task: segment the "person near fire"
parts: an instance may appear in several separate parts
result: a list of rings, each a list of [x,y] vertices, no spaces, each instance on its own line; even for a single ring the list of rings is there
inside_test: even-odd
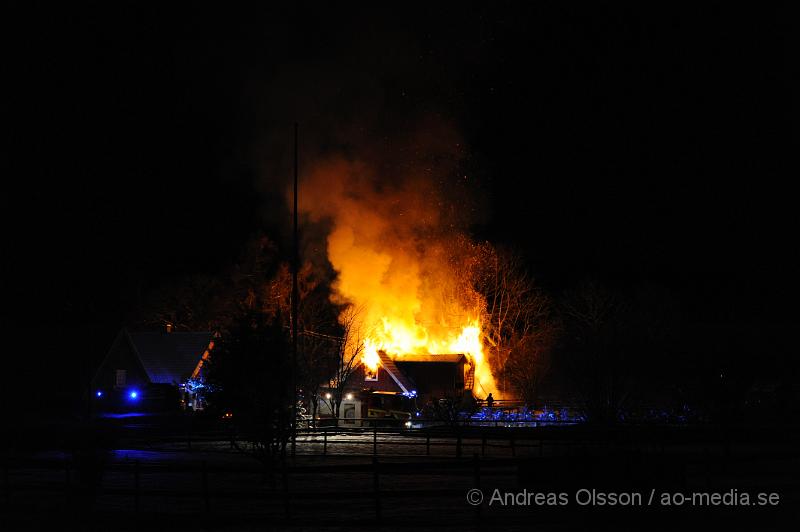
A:
[[[491,410],[493,407],[494,399],[491,392],[490,392],[486,398],[486,403],[489,409]]]

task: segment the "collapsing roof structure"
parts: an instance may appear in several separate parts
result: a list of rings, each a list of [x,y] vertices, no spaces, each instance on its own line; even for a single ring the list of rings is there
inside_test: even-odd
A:
[[[391,357],[382,351],[378,351],[380,366],[378,372],[372,375],[362,367],[353,376],[348,384],[349,389],[369,389],[382,392],[400,393],[411,396],[460,389],[470,389],[464,384],[471,384],[472,366],[465,372],[464,367],[468,362],[464,354],[407,354]]]

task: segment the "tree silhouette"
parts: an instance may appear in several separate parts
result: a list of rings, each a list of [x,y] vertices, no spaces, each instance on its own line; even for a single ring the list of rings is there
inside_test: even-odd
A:
[[[240,438],[249,443],[249,447],[240,449],[251,454],[270,468],[285,456],[287,442],[291,434],[291,407],[293,395],[290,382],[286,377],[289,373],[291,349],[286,332],[278,316],[272,316],[256,310],[248,310],[235,319],[230,327],[218,341],[209,364],[208,381],[211,386],[210,402],[218,409],[232,412],[235,426]]]

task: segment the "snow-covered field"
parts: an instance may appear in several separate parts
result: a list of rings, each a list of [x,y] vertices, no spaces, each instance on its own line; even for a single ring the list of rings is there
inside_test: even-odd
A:
[[[621,475],[635,473],[636,457],[647,456],[681,467],[687,456],[683,480],[689,486],[731,483],[742,488],[766,485],[784,490],[786,501],[797,501],[798,460],[795,446],[771,445],[768,450],[761,444],[739,444],[727,450],[688,444],[616,446],[606,443],[544,440],[519,437],[512,441],[510,434],[494,433],[485,440],[480,436],[462,438],[460,458],[455,436],[428,436],[423,433],[377,433],[337,431],[326,436],[319,432],[298,438],[295,458],[270,476],[246,451],[232,449],[230,441],[195,438],[191,444],[177,438],[131,443],[104,455],[96,491],[90,492],[82,482],[87,470],[78,457],[55,451],[10,458],[4,467],[2,507],[11,524],[1,530],[24,529],[26,522],[43,524],[36,520],[83,520],[84,528],[97,530],[144,529],[196,530],[200,529],[249,530],[287,527],[300,530],[348,530],[354,527],[375,528],[379,516],[382,529],[428,528],[432,530],[463,530],[478,527],[500,530],[524,529],[529,520],[545,531],[551,526],[551,513],[531,513],[531,508],[482,508],[480,515],[465,499],[471,488],[514,490],[535,481],[541,490],[558,483],[562,465],[565,475],[579,475],[583,464],[600,465],[609,460],[622,461]],[[724,459],[726,451],[735,457],[756,457],[733,461]],[[705,456],[716,461],[714,468],[704,465]],[[377,450],[377,478],[373,454]]]

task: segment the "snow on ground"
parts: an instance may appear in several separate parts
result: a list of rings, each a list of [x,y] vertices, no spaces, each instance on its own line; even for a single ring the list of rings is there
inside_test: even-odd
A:
[[[347,529],[351,526],[368,527],[377,514],[373,460],[375,436],[372,432],[331,431],[327,438],[320,432],[298,438],[295,458],[290,461],[285,484],[281,470],[270,476],[253,457],[231,447],[230,441],[193,439],[190,447],[186,440],[131,441],[103,456],[99,488],[94,495],[81,488],[82,471],[79,458],[60,451],[48,451],[10,461],[4,477],[4,509],[14,510],[9,515],[24,516],[69,515],[77,511],[106,518],[116,525],[98,529],[109,530],[129,519],[169,519],[171,530],[196,529],[197,520],[215,522],[214,530],[250,530],[253,522],[265,526],[291,523],[296,530]],[[578,456],[606,456],[621,449],[611,449],[608,443],[541,441],[534,439],[515,439],[512,447],[510,437],[463,438],[460,457],[455,437],[431,436],[429,441],[424,433],[402,433],[377,433],[377,450],[380,467],[378,478],[382,524],[390,526],[435,525],[436,530],[462,530],[475,524],[476,511],[466,503],[466,492],[478,483],[485,489],[513,490],[519,487],[518,458],[568,464]],[[771,445],[768,456],[713,472],[715,480],[741,486],[783,486],[790,496],[798,474],[795,448]],[[701,445],[675,444],[666,448],[669,456],[724,455],[722,448],[708,450]],[[483,516],[509,521],[505,529],[532,516],[520,509],[492,510]],[[687,469],[687,483],[701,486],[709,480],[709,469],[700,462]],[[737,444],[728,451],[734,456],[764,452],[763,445]],[[628,446],[625,452],[661,454],[662,448],[643,445],[638,448]],[[480,478],[476,478],[475,454],[479,457]]]

